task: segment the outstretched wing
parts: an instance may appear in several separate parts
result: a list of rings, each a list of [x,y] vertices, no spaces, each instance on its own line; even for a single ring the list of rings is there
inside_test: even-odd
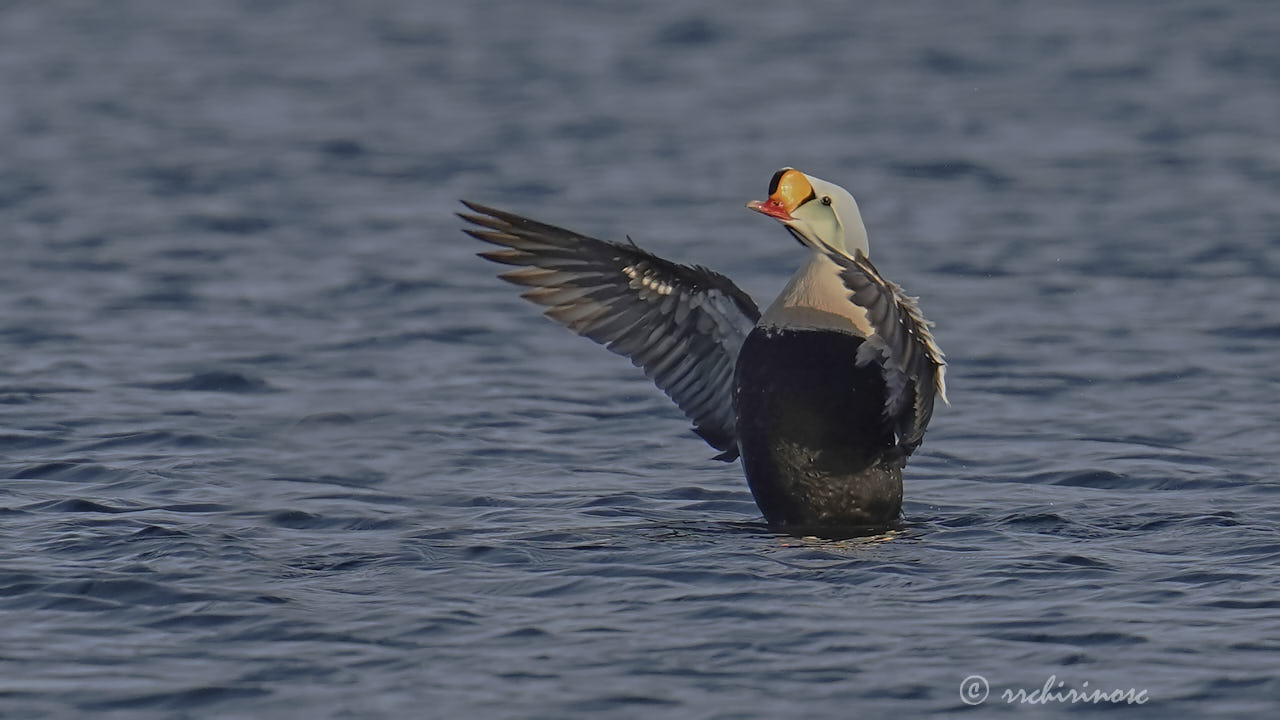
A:
[[[732,388],[735,364],[741,346],[759,318],[759,310],[750,297],[722,275],[698,266],[685,266],[663,259],[634,246],[599,240],[482,205],[462,201],[474,214],[458,213],[461,218],[479,227],[463,229],[470,236],[503,247],[480,255],[488,260],[522,267],[499,275],[505,280],[529,288],[522,296],[549,308],[544,315],[630,359],[693,421],[695,431],[722,454],[716,457],[729,462],[738,456]]]
[[[884,415],[894,426],[900,449],[906,457],[920,444],[933,412],[935,397],[947,404],[944,355],[935,342],[929,329],[932,324],[923,317],[915,298],[906,295],[898,285],[883,278],[862,251],[855,251],[853,257],[829,252],[831,259],[841,266],[840,275],[853,303],[863,308],[874,332],[860,348],[857,361],[860,366],[875,362],[882,367],[888,391]]]

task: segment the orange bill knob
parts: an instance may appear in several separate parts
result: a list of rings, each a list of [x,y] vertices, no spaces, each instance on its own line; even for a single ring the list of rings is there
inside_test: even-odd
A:
[[[796,169],[785,169],[777,174],[774,179],[773,190],[768,199],[763,201],[752,201],[747,203],[747,207],[782,221],[790,221],[796,219],[790,214],[803,203],[815,197],[814,189],[805,175]]]

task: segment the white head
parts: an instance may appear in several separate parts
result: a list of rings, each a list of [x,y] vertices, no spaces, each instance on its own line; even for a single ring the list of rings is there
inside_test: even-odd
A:
[[[747,207],[779,220],[801,243],[817,251],[830,251],[852,257],[857,250],[869,256],[867,233],[855,200],[846,190],[834,184],[806,174],[792,168],[783,168],[774,174],[769,187],[770,194],[768,200],[747,202]]]

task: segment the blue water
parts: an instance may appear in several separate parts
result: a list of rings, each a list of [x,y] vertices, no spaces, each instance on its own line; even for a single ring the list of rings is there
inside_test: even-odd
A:
[[[0,9],[0,664],[0,715],[7,717],[656,717],[689,718],[918,716],[963,709],[960,682],[981,674],[991,690],[983,706],[1039,717],[1073,709],[1059,700],[1008,707],[1001,693],[1043,687],[1146,690],[1147,703],[1116,708],[1125,717],[1268,716],[1280,701],[1280,404],[1280,43],[1280,12],[1269,2],[1034,3],[582,3],[133,1],[11,3]],[[722,270],[766,303],[802,258],[778,226],[742,208],[786,164],[847,186],[861,202],[878,268],[920,299],[950,360],[950,397],[908,470],[903,530],[839,543],[777,535],[764,527],[737,466],[717,463],[675,408],[626,362],[536,316],[459,231],[458,197],[492,204]]]

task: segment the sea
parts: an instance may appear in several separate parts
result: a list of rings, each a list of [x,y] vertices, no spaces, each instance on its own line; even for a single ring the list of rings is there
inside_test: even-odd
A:
[[[292,0],[8,0],[0,9],[0,716],[15,718],[877,718],[973,713],[1046,718],[1108,710],[1116,718],[1273,717],[1280,703],[1280,8],[1271,2],[853,2]],[[805,254],[774,222],[744,208],[785,165],[842,185],[859,200],[877,268],[917,297],[948,360],[949,397],[907,469],[902,526],[880,534],[835,540],[775,533],[762,521],[737,464],[719,463],[671,402],[628,362],[540,317],[461,231],[460,198],[485,203],[722,272],[767,305]]]

